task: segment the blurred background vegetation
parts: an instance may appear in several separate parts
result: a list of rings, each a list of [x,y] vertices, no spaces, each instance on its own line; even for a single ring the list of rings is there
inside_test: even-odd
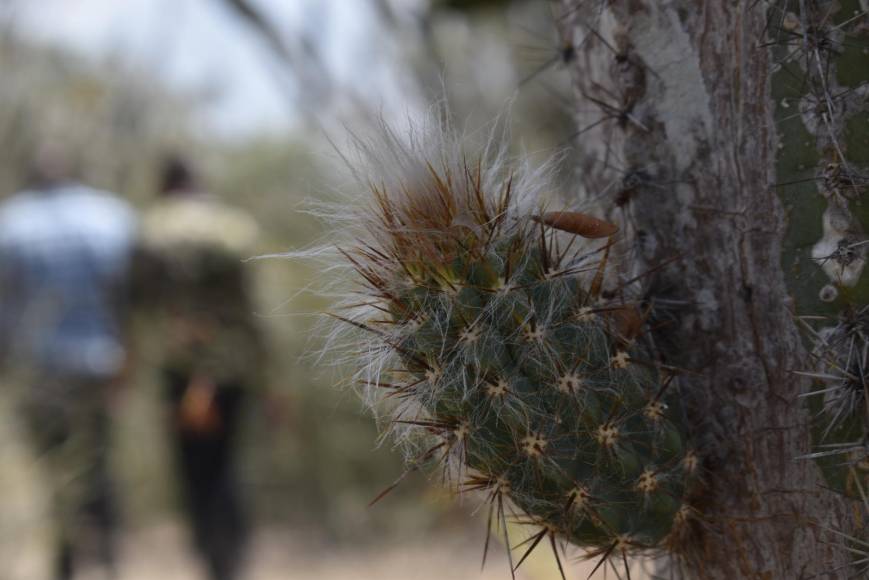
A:
[[[181,152],[197,164],[211,191],[255,215],[266,233],[260,252],[271,255],[323,242],[320,225],[301,210],[307,200],[326,198],[343,184],[340,163],[327,136],[340,146],[345,129],[381,116],[394,121],[423,110],[432,100],[447,96],[457,119],[472,126],[510,108],[516,148],[546,156],[568,145],[574,128],[566,107],[568,82],[559,65],[564,55],[556,39],[550,3],[543,0],[345,0],[298,2],[310,8],[292,29],[281,25],[285,3],[249,0],[200,0],[189,5],[218,12],[226,28],[216,33],[223,44],[207,48],[218,55],[238,44],[249,44],[286,116],[227,126],[217,103],[246,80],[230,78],[218,86],[179,82],[163,69],[188,58],[183,45],[168,39],[190,36],[168,2],[148,45],[157,56],[148,60],[111,42],[98,50],[82,49],[57,30],[85,25],[86,14],[113,9],[131,30],[138,25],[111,0],[0,0],[0,197],[21,189],[34,148],[45,139],[59,141],[72,153],[79,179],[90,185],[116,192],[143,209],[154,196],[159,162],[167,152]],[[329,310],[328,300],[318,294],[318,273],[301,261],[272,259],[248,262],[257,279],[259,314],[270,338],[269,389],[281,403],[278,414],[263,401],[248,414],[242,458],[245,489],[263,529],[300,531],[307,542],[328,546],[385,546],[398,541],[470,530],[477,541],[461,547],[482,553],[483,525],[480,515],[472,516],[473,501],[458,506],[421,473],[411,477],[388,498],[370,510],[366,504],[403,472],[402,460],[386,446],[377,449],[377,430],[355,393],[335,387],[343,372],[304,355],[319,349],[314,327],[318,313]],[[177,510],[157,388],[146,344],[137,358],[136,376],[116,417],[115,465],[122,481],[125,527],[132,534],[171,522]],[[4,403],[0,452],[4,467],[0,482],[0,560],[23,558],[23,530],[38,529],[39,489],[34,468],[17,442],[7,389],[0,389]],[[358,11],[361,28],[350,42],[326,21],[345,10]],[[342,69],[341,51],[363,53]],[[261,107],[255,98],[234,107]],[[497,565],[496,577],[506,577],[506,566]]]

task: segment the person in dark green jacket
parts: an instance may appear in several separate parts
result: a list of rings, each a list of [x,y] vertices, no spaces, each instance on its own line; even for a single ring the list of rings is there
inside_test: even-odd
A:
[[[259,227],[249,215],[201,191],[191,171],[180,159],[171,159],[164,168],[160,199],[144,215],[134,272],[135,302],[146,311],[153,342],[160,343],[160,366],[169,414],[169,428],[180,484],[197,549],[207,565],[212,580],[231,580],[238,576],[249,535],[249,526],[233,465],[241,413],[253,390],[261,388],[266,359],[263,336],[254,314],[251,279],[243,260],[255,253]]]

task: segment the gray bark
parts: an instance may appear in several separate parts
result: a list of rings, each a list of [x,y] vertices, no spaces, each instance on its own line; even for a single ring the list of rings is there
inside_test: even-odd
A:
[[[682,550],[689,578],[736,579],[847,578],[848,556],[828,530],[849,530],[850,508],[842,498],[824,489],[820,472],[812,462],[794,460],[810,450],[809,413],[796,397],[809,386],[791,371],[806,368],[806,354],[797,330],[780,262],[785,216],[775,189],[775,132],[769,82],[771,63],[764,43],[765,3],[754,0],[610,1],[561,0],[559,23],[564,39],[578,49],[570,63],[576,95],[576,116],[580,131],[607,116],[613,117],[577,135],[576,145],[583,160],[578,174],[587,196],[603,195],[600,202],[616,216],[637,248],[635,259],[646,269],[677,255],[681,258],[655,275],[658,295],[687,301],[675,314],[676,323],[662,330],[668,362],[691,372],[680,379],[706,456],[706,486],[697,501],[702,515]]]

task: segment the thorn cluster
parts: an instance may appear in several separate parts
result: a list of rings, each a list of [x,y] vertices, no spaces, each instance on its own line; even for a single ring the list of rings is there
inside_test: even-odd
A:
[[[536,211],[521,203],[529,180],[501,166],[487,167],[488,160],[447,155],[436,164],[424,158],[412,160],[415,170],[371,187],[375,208],[365,220],[371,236],[344,253],[364,285],[364,304],[386,323],[373,327],[360,314],[349,320],[351,331],[366,330],[358,351],[368,354],[365,380],[394,402],[392,423],[399,437],[416,449],[410,466],[439,461],[460,489],[487,492],[490,506],[490,526],[503,526],[506,509],[543,529],[530,543],[532,549],[545,537],[617,555],[664,546],[677,518],[686,516],[687,496],[700,460],[688,444],[684,419],[672,378],[664,380],[652,350],[638,329],[643,326],[637,305],[604,301],[602,289],[615,226],[581,213]]]

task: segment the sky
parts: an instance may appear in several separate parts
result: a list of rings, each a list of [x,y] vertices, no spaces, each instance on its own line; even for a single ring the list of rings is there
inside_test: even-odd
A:
[[[109,59],[154,72],[174,88],[194,97],[207,126],[230,136],[283,131],[302,123],[298,97],[300,88],[296,80],[285,73],[261,38],[216,0],[15,0],[16,29],[35,39],[72,50],[95,59]],[[312,37],[338,86],[352,86],[379,108],[387,101],[401,98],[392,46],[370,0],[253,0],[290,42],[313,29]]]

